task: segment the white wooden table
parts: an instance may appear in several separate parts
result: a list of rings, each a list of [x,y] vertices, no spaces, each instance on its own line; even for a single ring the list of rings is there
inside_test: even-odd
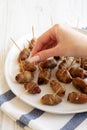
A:
[[[2,112],[0,110],[0,130],[24,130],[22,128],[13,121],[7,116]]]
[[[0,0],[0,62],[4,62],[5,60],[5,56],[9,50],[9,49],[11,46],[12,45],[9,39],[12,37],[16,40],[25,34],[30,33],[32,33],[31,29],[32,27],[33,24],[35,28],[35,35],[39,35],[48,28],[52,26],[50,18],[53,17],[53,23],[66,23],[70,25],[71,26],[76,26],[80,27],[84,26],[84,28],[87,24],[87,0]],[[24,130],[21,128],[13,121],[6,115],[4,113],[0,111],[0,130]],[[5,49],[5,53],[4,51]]]

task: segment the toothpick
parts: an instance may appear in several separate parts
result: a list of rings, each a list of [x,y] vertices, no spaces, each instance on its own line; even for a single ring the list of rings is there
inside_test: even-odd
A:
[[[32,26],[32,31],[33,37],[34,39],[34,26]]]
[[[53,26],[53,17],[51,15],[50,20],[51,18],[51,26]]]
[[[26,91],[20,93],[18,96],[18,97],[22,97],[21,96],[28,92],[28,90],[24,90]]]
[[[72,65],[76,62],[75,58],[74,58],[70,65],[67,69],[69,71]]]
[[[31,41],[27,40],[28,43],[31,43],[29,42]]]
[[[57,89],[57,91],[52,95],[56,96],[61,89],[61,87]]]
[[[15,41],[11,38],[10,38],[12,42],[16,45],[17,48],[21,51],[20,47],[19,47]]]
[[[79,26],[79,18],[78,16],[76,24],[76,28],[80,27]]]

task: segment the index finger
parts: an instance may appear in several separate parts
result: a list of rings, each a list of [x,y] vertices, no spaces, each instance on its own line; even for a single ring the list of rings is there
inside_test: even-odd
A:
[[[31,57],[32,56],[36,54],[36,53],[42,50],[43,46],[45,46],[47,43],[48,45],[51,40],[55,40],[56,39],[55,36],[55,31],[54,26],[40,36],[37,40],[35,45],[32,51]]]

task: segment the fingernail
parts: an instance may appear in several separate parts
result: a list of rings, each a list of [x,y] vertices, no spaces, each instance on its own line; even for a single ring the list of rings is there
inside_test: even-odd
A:
[[[33,62],[37,62],[41,59],[40,58],[37,54],[37,56],[31,57],[30,60],[31,64]]]

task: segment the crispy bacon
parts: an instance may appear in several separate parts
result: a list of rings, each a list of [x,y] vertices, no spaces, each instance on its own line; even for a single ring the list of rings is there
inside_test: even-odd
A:
[[[87,95],[85,94],[74,92],[72,92],[68,94],[68,96],[67,100],[71,102],[71,103],[75,103],[80,104],[87,103]]]
[[[42,95],[41,102],[42,104],[49,105],[56,105],[62,102],[62,100],[58,95],[54,94],[47,94],[43,96]]]
[[[87,70],[87,57],[85,58],[81,58],[81,67],[86,70]]]
[[[86,94],[87,94],[87,82],[85,80],[78,77],[74,78],[73,77],[72,82],[73,86],[82,92]]]
[[[51,75],[51,70],[49,69],[42,69],[44,70],[40,70],[38,76],[38,83],[39,85],[46,84],[49,82]]]
[[[56,78],[60,81],[64,83],[70,83],[72,80],[72,78],[68,70],[62,69],[58,69],[56,73]]]
[[[33,80],[34,76],[34,74],[32,72],[28,71],[23,71],[25,72],[20,72],[20,73],[16,75],[15,80],[19,83],[21,84],[29,82],[32,80]]]
[[[74,58],[72,57],[67,57],[61,61],[58,67],[60,69],[67,69],[72,65],[74,65],[72,63],[74,62]]]
[[[74,78],[78,77],[82,78],[86,78],[87,76],[87,72],[83,69],[81,67],[77,67],[73,66],[74,67],[71,67],[69,71],[72,77]]]
[[[65,94],[65,90],[58,81],[54,80],[51,80],[50,83],[51,88],[53,89],[56,94],[60,96],[64,96]]]
[[[18,62],[22,62],[20,61],[25,60],[29,57],[30,53],[30,49],[24,48],[20,53],[18,57]]]
[[[20,64],[20,72],[27,71],[33,72],[36,71],[37,68],[36,67],[33,63],[31,63],[28,61],[21,61]]]
[[[24,86],[26,90],[28,90],[29,93],[33,94],[37,94],[41,92],[41,90],[39,86],[38,87],[37,83],[33,82],[27,82],[29,83],[25,83]]]
[[[48,68],[52,69],[57,66],[57,63],[55,59],[50,59],[45,61],[41,63],[40,62],[39,68],[43,69]]]

